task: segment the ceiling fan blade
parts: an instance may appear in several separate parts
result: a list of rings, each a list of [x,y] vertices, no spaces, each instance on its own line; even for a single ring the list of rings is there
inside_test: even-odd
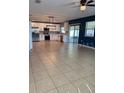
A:
[[[91,0],[86,3],[88,4],[93,2],[95,1]]]
[[[95,5],[94,4],[90,4],[85,6],[90,6],[95,7]]]

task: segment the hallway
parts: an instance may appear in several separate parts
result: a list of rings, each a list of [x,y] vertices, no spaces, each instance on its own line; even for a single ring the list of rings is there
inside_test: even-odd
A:
[[[62,43],[55,41],[42,41],[40,42],[33,42],[33,49],[31,55],[30,53],[29,72],[29,76],[30,80],[29,83],[30,93],[95,93],[95,88],[94,90],[95,84],[95,50],[86,48],[81,46],[78,46],[75,44]]]

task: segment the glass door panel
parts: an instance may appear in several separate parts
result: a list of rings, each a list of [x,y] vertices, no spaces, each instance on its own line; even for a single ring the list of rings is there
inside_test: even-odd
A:
[[[70,26],[69,37],[69,42],[72,43],[73,43],[74,31],[74,26]]]
[[[79,26],[75,26],[75,31],[74,29],[75,34],[74,35],[74,40],[73,38],[74,41],[72,42],[77,43],[78,43],[79,33]]]
[[[79,33],[79,25],[72,25],[74,26],[70,26],[69,35],[69,42],[72,43],[78,43]]]

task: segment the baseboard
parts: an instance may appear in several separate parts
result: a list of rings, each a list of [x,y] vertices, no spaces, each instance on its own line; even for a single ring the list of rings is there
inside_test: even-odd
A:
[[[81,46],[92,49],[96,50],[94,49],[96,48],[92,47],[86,45],[80,44],[77,45]]]

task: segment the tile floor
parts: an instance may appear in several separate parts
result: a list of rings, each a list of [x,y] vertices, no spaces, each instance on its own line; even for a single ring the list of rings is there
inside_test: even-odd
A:
[[[75,44],[71,44],[63,43],[52,41],[42,41],[40,42],[33,42],[33,49],[31,55],[30,53],[29,72],[30,76],[29,74],[30,79],[29,83],[29,92],[32,93],[95,93],[95,51],[92,49],[90,49],[78,46]]]

